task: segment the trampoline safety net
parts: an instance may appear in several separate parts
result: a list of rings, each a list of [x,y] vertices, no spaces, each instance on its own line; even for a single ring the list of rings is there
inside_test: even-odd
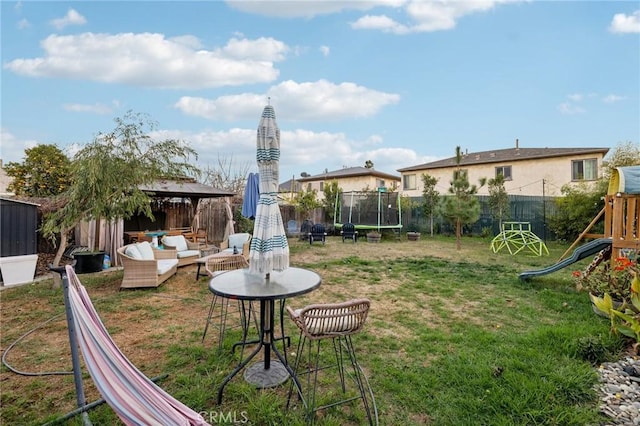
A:
[[[401,224],[401,213],[399,203],[398,192],[383,192],[369,191],[367,192],[347,192],[339,193],[336,198],[336,211],[335,220],[336,224],[352,223],[359,226],[386,228],[397,227]]]

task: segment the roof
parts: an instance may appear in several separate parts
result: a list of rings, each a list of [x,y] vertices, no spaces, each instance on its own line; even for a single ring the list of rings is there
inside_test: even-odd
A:
[[[401,180],[400,176],[390,174],[378,171],[372,168],[360,167],[351,167],[307,177],[299,178],[298,182],[304,182],[322,180],[337,179],[364,176],[371,176],[399,181]]]
[[[561,157],[565,157],[588,154],[601,154],[605,155],[609,150],[609,148],[512,148],[508,149],[495,150],[464,154],[459,165],[464,166],[494,163],[509,161],[515,161]],[[400,172],[417,171],[427,169],[445,168],[457,166],[455,156],[449,158],[429,163],[397,169]]]
[[[163,180],[159,180],[148,186],[140,186],[140,190],[147,192],[153,192],[155,196],[193,198],[213,198],[231,196],[235,196],[235,193],[218,189],[211,186],[192,181]]]
[[[26,200],[10,197],[4,196],[0,196],[0,200],[4,201],[17,203],[22,204],[31,205],[36,207],[41,206],[39,205],[41,204]]]

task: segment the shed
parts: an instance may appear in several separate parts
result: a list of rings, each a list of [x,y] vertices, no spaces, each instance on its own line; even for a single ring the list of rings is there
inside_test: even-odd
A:
[[[33,280],[38,257],[37,252],[38,205],[33,203],[10,198],[0,197],[0,270],[4,286],[29,282]]]

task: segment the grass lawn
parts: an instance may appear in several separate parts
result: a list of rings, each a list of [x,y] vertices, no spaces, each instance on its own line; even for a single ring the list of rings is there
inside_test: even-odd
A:
[[[291,265],[316,270],[324,280],[318,290],[286,301],[290,306],[299,307],[312,303],[341,301],[357,297],[369,297],[373,304],[364,330],[354,338],[359,360],[373,388],[382,425],[598,425],[605,419],[598,413],[595,364],[620,357],[624,344],[609,334],[609,321],[593,314],[587,294],[575,292],[571,272],[585,267],[591,259],[526,283],[518,281],[519,272],[553,265],[568,245],[549,243],[550,256],[537,257],[530,253],[492,253],[487,239],[464,238],[461,251],[455,250],[455,238],[427,237],[415,242],[385,239],[379,244],[367,243],[364,238],[355,245],[329,236],[326,245],[291,240]],[[233,422],[259,425],[304,424],[299,409],[284,410],[289,385],[263,390],[255,390],[238,375],[226,388],[222,405],[215,404],[218,386],[239,360],[229,349],[240,333],[229,330],[223,351],[218,350],[216,329],[209,331],[203,345],[201,338],[211,299],[206,278],[195,281],[195,266],[187,266],[157,289],[118,291],[121,271],[79,275],[115,342],[131,361],[149,377],[169,374],[158,383],[173,396],[205,416],[212,424]],[[71,366],[62,294],[49,280],[1,291],[1,344],[3,352],[22,335],[5,359],[14,369],[31,375],[16,374],[2,365],[0,424],[37,425],[53,420],[76,408],[72,375],[39,375],[43,372],[65,373]],[[358,404],[327,409],[318,415],[318,425],[362,424],[366,418]],[[118,424],[117,418],[106,404],[89,412],[94,425]],[[100,398],[87,373],[85,387],[89,402]],[[288,353],[293,358],[298,336],[288,318],[285,325],[293,340]],[[67,424],[81,424],[79,417]]]

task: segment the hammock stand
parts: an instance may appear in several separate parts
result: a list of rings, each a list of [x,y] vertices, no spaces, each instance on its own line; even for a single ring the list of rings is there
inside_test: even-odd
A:
[[[125,425],[143,424],[154,425],[188,425],[207,426],[208,424],[202,416],[178,401],[153,382],[166,374],[150,380],[132,364],[116,346],[100,319],[85,289],[80,282],[72,266],[50,269],[62,276],[65,310],[68,328],[77,405],[77,409],[50,423],[50,425],[82,413],[84,426],[93,425],[88,417],[87,411],[105,402],[111,406]],[[84,391],[78,347],[82,350],[86,366],[103,399],[87,404]]]

